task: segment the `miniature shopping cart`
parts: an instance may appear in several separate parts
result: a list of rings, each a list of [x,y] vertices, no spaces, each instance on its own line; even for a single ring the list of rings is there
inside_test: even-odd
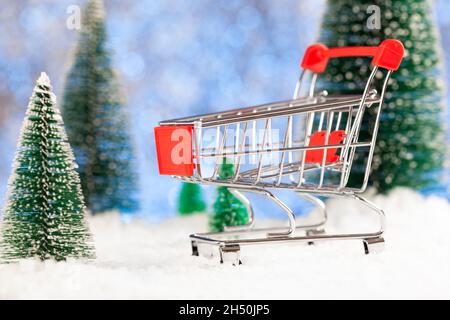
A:
[[[161,122],[159,127],[155,128],[155,136],[160,174],[167,174],[186,182],[228,187],[229,191],[246,206],[249,216],[248,225],[228,227],[222,232],[193,234],[190,237],[193,255],[216,253],[222,263],[226,260],[240,265],[240,251],[242,246],[286,242],[300,242],[311,243],[324,240],[362,240],[366,254],[377,250],[384,245],[384,212],[375,205],[360,196],[367,187],[380,118],[382,103],[391,73],[399,68],[405,51],[400,41],[389,39],[374,47],[352,47],[328,48],[321,44],[312,45],[306,51],[301,65],[302,69],[292,100]],[[362,95],[333,96],[325,91],[316,92],[317,75],[324,72],[330,58],[353,57],[372,57],[372,69]],[[327,218],[326,206],[318,196],[339,196],[354,199],[366,206],[380,218],[380,225],[376,232],[364,233],[326,234],[324,228]],[[251,204],[243,193],[254,193],[264,195],[278,205],[288,216],[288,227],[254,229],[254,214]],[[275,189],[290,190],[317,206],[321,215],[320,221],[306,225],[297,225],[294,212],[270,191]],[[365,172],[358,186],[348,186],[349,178],[356,165],[356,158],[364,160],[357,163],[359,172]],[[234,164],[234,174],[225,177],[219,174],[223,159]],[[371,135],[360,140],[360,131],[363,126]],[[367,117],[369,108],[373,117]]]

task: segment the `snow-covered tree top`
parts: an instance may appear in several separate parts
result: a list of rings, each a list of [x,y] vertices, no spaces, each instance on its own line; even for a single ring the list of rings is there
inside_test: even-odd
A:
[[[42,85],[46,86],[51,87],[51,83],[49,78],[47,74],[45,72],[41,72],[39,79],[38,77],[37,83],[38,85]]]
[[[103,0],[91,0],[91,5],[95,11],[93,12],[94,16],[100,19],[102,19],[105,17],[105,13],[104,4]]]

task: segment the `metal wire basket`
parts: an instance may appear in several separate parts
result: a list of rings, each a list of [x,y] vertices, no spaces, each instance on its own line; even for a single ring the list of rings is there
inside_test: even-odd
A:
[[[390,75],[400,66],[404,50],[400,41],[389,39],[374,47],[343,47],[330,49],[321,44],[312,45],[306,51],[301,65],[302,69],[292,100],[278,102],[203,115],[163,121],[155,129],[155,136],[160,174],[167,174],[186,182],[225,186],[246,205],[249,215],[249,223],[243,226],[227,227],[224,232],[196,234],[190,236],[194,255],[199,255],[201,247],[217,247],[221,263],[229,257],[234,264],[240,263],[240,246],[275,242],[298,241],[310,243],[322,240],[362,239],[366,253],[383,245],[384,215],[382,210],[359,195],[366,190],[368,182],[383,102]],[[344,96],[330,95],[326,91],[316,92],[317,76],[324,71],[330,58],[347,57],[351,56],[372,56],[373,68],[361,95]],[[327,220],[326,205],[316,195],[348,197],[357,200],[379,215],[380,225],[377,231],[369,233],[326,234],[323,228]],[[287,214],[289,225],[285,228],[255,229],[253,209],[248,199],[244,195],[245,191],[264,195],[276,203]],[[300,196],[318,206],[322,215],[321,221],[308,225],[297,225],[294,212],[270,191],[272,189],[293,190]],[[356,154],[364,159],[364,177],[358,186],[348,186]],[[226,178],[218,175],[223,159],[234,164],[234,174]],[[368,126],[365,113],[368,108],[374,109],[375,121]],[[362,126],[369,128],[370,138],[360,141],[359,134]],[[380,88],[375,88],[379,82],[374,80],[382,77]],[[298,236],[300,230],[307,231]]]

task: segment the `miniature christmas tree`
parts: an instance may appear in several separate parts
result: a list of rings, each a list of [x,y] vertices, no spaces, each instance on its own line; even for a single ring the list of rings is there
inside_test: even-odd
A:
[[[0,252],[3,261],[9,262],[22,258],[37,257],[43,260],[52,258],[58,261],[68,258],[92,258],[94,254],[85,220],[85,207],[79,177],[75,170],[76,164],[63,126],[63,122],[55,101],[47,75],[43,72],[38,80],[31,98],[23,125],[15,159],[13,172],[9,182],[8,202],[4,214],[4,219],[1,230]]]
[[[442,124],[444,109],[442,95],[442,76],[439,71],[440,61],[438,37],[432,17],[431,2],[424,0],[385,1],[381,0],[329,0],[326,12],[323,20],[320,41],[330,47],[339,46],[364,46],[377,45],[387,38],[399,39],[405,45],[405,56],[399,70],[392,76],[383,108],[371,175],[371,184],[381,192],[386,192],[397,186],[406,186],[417,190],[436,182],[443,165],[445,147]],[[333,93],[360,94],[370,73],[370,58],[332,59],[320,85]],[[366,157],[355,158],[354,171],[350,177],[349,186],[358,184],[362,179],[364,173],[362,163]],[[363,127],[360,136],[360,141],[365,141],[370,138],[367,127]],[[373,126],[374,112],[370,108],[366,116],[370,117]]]
[[[221,186],[217,188],[218,194],[213,207],[214,212],[210,217],[209,224],[211,231],[223,231],[225,226],[234,226],[246,224],[248,221],[248,213],[245,207],[235,196],[231,194],[227,187]],[[226,158],[224,158],[219,171],[219,179],[226,179],[230,177],[234,174],[234,166],[232,163],[228,163]]]
[[[202,198],[201,189],[198,184],[188,183],[183,183],[180,193],[178,207],[178,212],[182,215],[188,215],[197,212],[203,212],[206,208],[206,204]]]
[[[123,212],[131,212],[136,210],[138,206],[136,195],[137,190],[133,150],[122,100],[112,67],[110,53],[107,47],[103,5],[101,0],[90,0],[83,15],[82,29],[73,67],[70,71],[66,83],[62,112],[67,124],[67,130],[69,139],[79,163],[79,171],[83,191],[88,208],[94,213],[117,209]]]

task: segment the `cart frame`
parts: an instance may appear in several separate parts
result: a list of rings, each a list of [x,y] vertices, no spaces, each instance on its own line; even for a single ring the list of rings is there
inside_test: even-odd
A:
[[[296,241],[310,243],[328,240],[363,240],[365,254],[381,249],[384,245],[385,213],[376,205],[360,196],[367,188],[385,92],[392,72],[399,68],[404,53],[403,46],[399,41],[390,39],[375,47],[360,47],[328,48],[320,44],[310,46],[306,51],[301,65],[303,69],[297,82],[292,100],[179,119],[164,121],[155,129],[160,173],[170,175],[185,182],[228,187],[226,188],[246,206],[249,217],[247,225],[225,227],[224,232],[208,233],[197,233],[190,235],[193,255],[198,256],[207,247],[207,255],[219,256],[220,262],[229,261],[236,265],[241,263],[240,252],[242,246]],[[316,93],[317,76],[324,71],[330,58],[349,57],[371,55],[373,68],[361,96],[328,96],[327,92]],[[352,198],[363,205],[379,217],[379,226],[374,232],[326,234],[324,228],[328,216],[325,203],[317,195]],[[288,216],[288,228],[254,228],[255,217],[251,203],[243,193],[262,194],[279,206]],[[162,165],[168,158],[164,154],[161,131],[169,128],[170,132],[179,128],[188,128],[187,149],[192,151],[188,156],[189,163],[182,162],[183,169],[178,172],[179,162],[175,166],[175,174]],[[294,212],[268,189],[293,190],[301,197],[315,205],[319,210],[321,217],[315,224],[297,225]],[[364,148],[366,156],[363,181],[359,187],[347,187],[356,153]],[[377,108],[375,121],[370,141],[359,141],[359,135],[366,108]],[[235,166],[233,177],[219,177],[219,167],[224,157],[233,159]],[[271,140],[273,120],[280,119],[286,125],[281,137],[275,145]],[[203,131],[211,129],[216,130],[216,140],[214,147],[203,147]],[[254,138],[258,120],[263,124],[262,142],[255,139],[247,144],[247,137],[252,130]],[[296,119],[303,124],[304,140],[295,140],[293,130]],[[384,76],[380,93],[373,89],[377,74]],[[305,95],[301,95],[307,73],[311,74],[308,91]],[[257,159],[254,167],[245,168],[244,157]],[[215,161],[209,173],[203,172],[206,160]],[[277,153],[279,161],[271,162],[264,158]],[[237,129],[229,144],[229,130],[232,125]],[[329,174],[335,174],[339,178],[328,178]],[[297,235],[301,230],[306,234]]]

